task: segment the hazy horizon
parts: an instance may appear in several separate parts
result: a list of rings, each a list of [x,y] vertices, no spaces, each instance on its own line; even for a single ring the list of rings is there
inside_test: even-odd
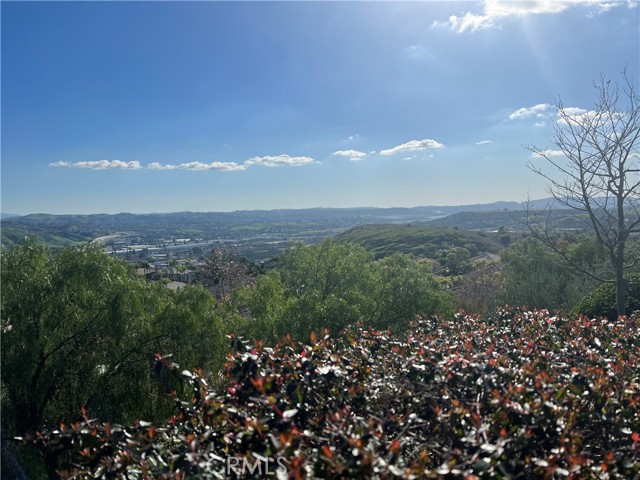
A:
[[[524,166],[534,158],[524,144],[554,150],[552,123],[558,119],[554,103],[558,98],[577,112],[590,110],[596,98],[592,82],[604,74],[617,82],[624,67],[636,86],[640,78],[640,9],[635,1],[510,2],[489,0],[470,2],[2,2],[2,212],[88,213],[270,210],[296,208],[378,208],[476,204],[546,197],[546,182]]]
[[[44,215],[113,215],[124,214],[147,215],[163,214],[186,213],[229,213],[259,211],[304,210],[339,209],[349,210],[364,209],[401,209],[462,207],[466,206],[489,205],[504,203],[512,203],[523,204],[527,200],[499,200],[494,202],[488,202],[457,204],[430,204],[406,206],[382,206],[364,205],[333,207],[320,206],[304,207],[265,208],[226,210],[185,210],[163,211],[97,211],[84,213],[71,211],[58,213],[54,213],[43,211],[37,211],[25,213],[5,212],[0,212],[1,216],[22,216],[43,214]],[[536,199],[530,199],[530,201],[537,202],[545,201],[551,199],[548,197]]]

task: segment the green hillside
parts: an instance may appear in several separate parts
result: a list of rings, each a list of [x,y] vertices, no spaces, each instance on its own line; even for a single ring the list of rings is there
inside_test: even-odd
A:
[[[496,230],[502,227],[512,230],[526,230],[527,215],[525,211],[521,209],[517,210],[466,212],[460,212],[440,218],[429,221],[428,225],[435,227],[456,227],[467,230]],[[584,229],[586,217],[577,211],[569,209],[554,209],[548,220],[555,229]],[[539,216],[539,221],[544,222],[547,218],[547,213],[541,210],[533,210],[529,213],[534,217]]]
[[[441,251],[453,247],[462,247],[467,249],[472,257],[486,252],[497,253],[502,247],[499,242],[497,234],[459,230],[451,228],[438,228],[413,225],[379,224],[356,227],[335,237],[337,241],[358,243],[374,253],[377,258],[381,258],[397,252],[434,258]]]
[[[81,232],[71,228],[65,231],[58,229],[54,229],[48,230],[46,226],[38,227],[17,223],[3,223],[1,230],[1,244],[6,247],[11,247],[21,244],[28,237],[34,237],[40,242],[53,248],[60,248],[90,241],[93,237],[85,232]]]

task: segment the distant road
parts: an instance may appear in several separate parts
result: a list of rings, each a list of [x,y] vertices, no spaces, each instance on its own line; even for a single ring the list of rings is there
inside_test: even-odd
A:
[[[105,243],[110,240],[114,240],[118,238],[121,234],[113,234],[109,235],[95,238],[90,242],[92,243]]]

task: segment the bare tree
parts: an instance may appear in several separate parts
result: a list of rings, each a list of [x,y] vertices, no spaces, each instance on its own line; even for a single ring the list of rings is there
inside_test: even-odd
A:
[[[534,163],[528,165],[531,170],[547,179],[549,191],[558,204],[583,212],[598,241],[606,249],[615,277],[599,280],[616,283],[616,309],[619,315],[625,315],[625,294],[626,288],[625,271],[638,260],[628,251],[627,242],[631,234],[640,232],[640,140],[640,98],[632,81],[625,71],[622,75],[621,86],[602,75],[599,81],[594,83],[597,95],[593,110],[586,110],[565,106],[561,100],[556,101],[557,118],[554,122],[554,132],[553,142],[558,150],[542,149],[534,146],[526,147],[535,155],[542,158],[555,169],[555,174],[547,173]],[[547,242],[554,250],[564,252],[550,241],[548,230],[544,230]]]
[[[198,269],[198,278],[205,286],[209,287],[212,293],[219,299],[223,299],[230,295],[234,288],[246,283],[250,275],[248,263],[244,259],[239,259],[233,251],[217,247],[212,250],[210,255],[205,258],[205,263]]]

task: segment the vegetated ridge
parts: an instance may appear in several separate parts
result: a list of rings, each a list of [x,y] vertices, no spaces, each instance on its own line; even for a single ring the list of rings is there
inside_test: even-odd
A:
[[[460,212],[429,221],[428,224],[434,227],[456,227],[467,230],[496,230],[503,227],[513,230],[526,230],[527,212],[521,208],[517,210],[501,211]],[[581,230],[587,228],[588,217],[584,214],[575,210],[566,208],[552,210],[550,215],[542,210],[529,211],[529,215],[534,216],[538,215],[555,229],[566,230]]]
[[[378,224],[354,227],[348,231],[337,236],[336,240],[340,242],[351,242],[360,244],[373,253],[378,258],[388,256],[398,252],[418,256],[433,258],[442,250],[452,247],[461,247],[467,249],[470,255],[474,256],[484,253],[497,253],[503,248],[499,243],[497,234],[487,234],[483,232],[466,231],[450,228],[435,228],[430,226],[405,224],[405,225]]]

